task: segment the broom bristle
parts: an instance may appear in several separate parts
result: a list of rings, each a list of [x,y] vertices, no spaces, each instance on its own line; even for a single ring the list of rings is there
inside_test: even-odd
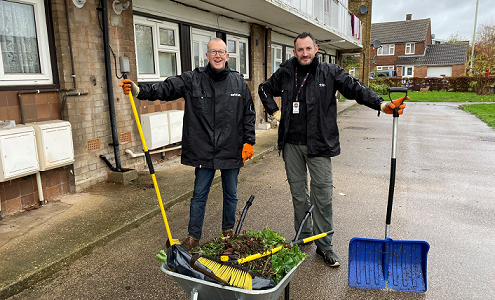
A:
[[[239,267],[233,265],[229,265],[217,262],[211,259],[203,257],[199,257],[198,261],[213,272],[217,276],[225,281],[229,283],[229,285],[250,290],[252,290],[252,276],[247,270],[243,270]]]

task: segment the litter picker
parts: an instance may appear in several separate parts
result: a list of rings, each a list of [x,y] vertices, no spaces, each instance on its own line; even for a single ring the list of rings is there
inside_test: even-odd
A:
[[[153,183],[159,204],[159,205],[165,226],[168,238],[167,244],[170,244],[171,247],[175,244],[180,245],[179,240],[173,239],[171,233],[167,219],[161,196],[157,182],[153,166],[149,152],[146,143],[143,133],[139,117],[134,101],[133,96],[131,91],[129,91],[129,98],[135,119],[136,123],[143,146],[143,151],[144,149],[145,156],[149,171],[151,175]],[[123,78],[127,79],[126,73],[123,73]]]
[[[399,107],[396,106],[393,113],[393,134],[390,181],[386,220],[385,239],[373,239],[356,237],[351,239],[349,246],[349,261],[348,282],[349,286],[364,289],[384,289],[387,285],[394,290],[408,292],[425,292],[427,289],[427,256],[430,245],[425,241],[395,240],[390,238],[390,229],[396,169],[396,154]],[[389,97],[392,92],[405,92],[404,100],[407,96],[407,88],[389,88]]]

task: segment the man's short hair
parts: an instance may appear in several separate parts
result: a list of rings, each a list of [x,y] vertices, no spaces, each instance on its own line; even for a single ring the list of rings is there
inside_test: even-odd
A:
[[[296,41],[299,39],[303,39],[307,37],[310,37],[312,39],[314,47],[316,44],[315,39],[312,35],[311,33],[307,32],[303,32],[301,33],[295,38],[294,43],[294,48],[296,44]]]
[[[210,39],[210,40],[207,45],[208,50],[209,50],[209,46],[210,42],[216,40],[216,41],[220,41],[224,43],[226,45],[225,41],[223,39],[217,37]],[[227,53],[227,46],[225,46],[225,50]]]

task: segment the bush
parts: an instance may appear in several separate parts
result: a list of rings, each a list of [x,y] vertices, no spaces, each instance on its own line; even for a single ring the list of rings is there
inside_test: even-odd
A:
[[[369,87],[378,94],[381,95],[386,95],[388,92],[388,86],[384,84],[379,84],[371,83],[370,82]]]

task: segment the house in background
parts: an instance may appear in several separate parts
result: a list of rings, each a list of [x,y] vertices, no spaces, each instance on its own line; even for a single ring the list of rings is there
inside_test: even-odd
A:
[[[17,125],[34,122],[63,120],[70,123],[73,146],[74,162],[69,165],[26,175],[21,172],[18,177],[0,181],[0,210],[3,215],[11,214],[39,202],[40,193],[50,201],[70,192],[79,192],[107,180],[112,169],[143,169],[146,164],[130,104],[119,85],[121,78],[120,57],[127,58],[130,66],[128,77],[139,83],[150,83],[206,65],[206,45],[211,38],[220,37],[226,42],[230,54],[229,66],[242,73],[251,89],[259,125],[265,117],[257,91],[258,85],[268,78],[292,52],[294,38],[302,31],[312,32],[320,46],[320,56],[323,61],[340,63],[342,53],[346,51],[368,51],[371,20],[371,0],[308,0],[304,1],[290,0],[233,0],[220,2],[187,0],[1,0],[0,7],[2,22],[0,34],[0,120],[13,120]],[[140,116],[185,109],[183,99],[169,102],[139,101]],[[179,143],[151,149],[152,161],[156,161],[180,154]],[[367,7],[365,15],[359,9],[364,3]]]
[[[432,44],[431,21],[428,19],[412,20],[412,15],[407,13],[405,21],[378,23],[373,23],[371,27],[371,41],[379,40],[382,46],[377,49],[372,48],[370,52],[370,57],[373,58],[370,64],[370,69],[385,70],[393,69],[397,71],[398,76],[407,77],[417,77],[436,76],[457,77],[466,72],[467,45],[463,44]]]

